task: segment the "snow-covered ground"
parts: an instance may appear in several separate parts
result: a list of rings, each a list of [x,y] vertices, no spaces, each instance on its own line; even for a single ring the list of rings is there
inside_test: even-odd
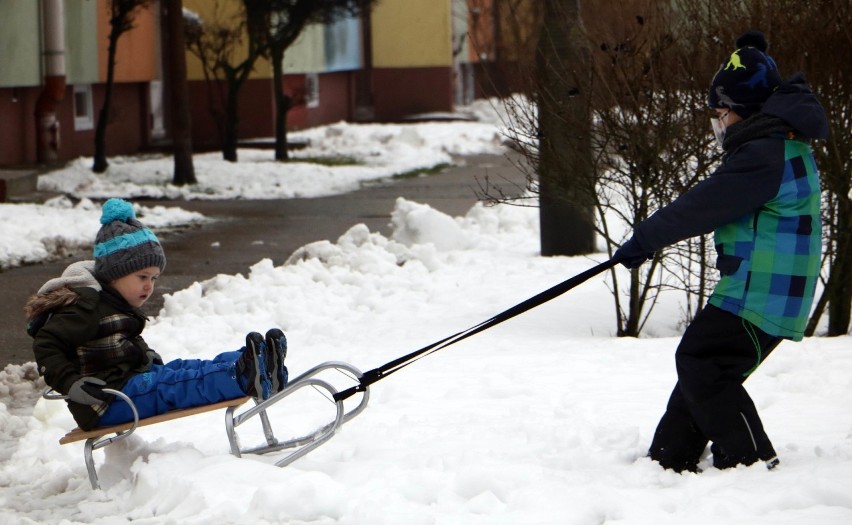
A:
[[[291,134],[291,138],[309,143],[308,147],[291,152],[294,161],[286,163],[275,162],[272,150],[240,149],[238,163],[224,162],[219,153],[200,154],[193,157],[198,184],[180,187],[171,185],[173,162],[168,156],[123,157],[109,158],[110,166],[105,174],[97,175],[91,172],[92,158],[81,158],[39,178],[39,190],[64,194],[42,205],[20,204],[0,204],[0,269],[52,259],[88,249],[99,226],[100,206],[91,201],[113,197],[179,199],[278,199],[325,196],[353,191],[366,182],[452,163],[454,157],[472,154],[501,154],[507,133],[499,105],[492,101],[479,101],[467,110],[479,119],[474,122],[433,122],[393,125],[354,125],[343,122]],[[204,220],[203,216],[188,212],[173,212],[160,208],[136,204],[137,214],[148,225],[158,228],[179,226]],[[317,163],[318,158],[333,162]]]
[[[106,175],[97,175],[91,172],[92,159],[81,158],[65,167],[39,179],[39,189],[69,193],[83,197],[139,197],[181,199],[238,199],[307,198],[354,191],[363,182],[430,168],[437,165],[451,163],[453,156],[482,153],[501,153],[504,136],[495,124],[479,122],[455,122],[390,125],[384,124],[351,124],[341,123],[290,134],[294,140],[308,140],[308,147],[291,151],[293,161],[283,164],[275,161],[272,150],[242,149],[238,152],[240,161],[236,163],[222,162],[220,152],[193,156],[199,184],[180,187],[172,185],[173,160],[164,156],[112,158]],[[335,161],[332,165],[321,165],[309,160],[320,158]]]
[[[279,456],[236,458],[230,455],[221,411],[142,428],[132,438],[94,454],[103,490],[90,489],[79,443],[59,447],[58,439],[74,425],[62,402],[41,400],[34,365],[8,366],[0,375],[0,524],[112,524],[116,523],[259,524],[633,524],[799,524],[852,523],[852,360],[849,336],[783,344],[747,383],[783,463],[772,472],[759,465],[718,472],[703,461],[704,473],[681,475],[665,471],[644,456],[675,379],[673,358],[680,318],[677,293],[665,296],[642,340],[613,338],[614,314],[604,275],[541,307],[426,358],[374,385],[367,410],[347,424],[331,441],[284,469],[272,465]],[[223,275],[167,296],[162,310],[146,329],[145,339],[166,358],[205,357],[242,346],[246,332],[279,326],[289,335],[289,366],[293,375],[326,360],[341,360],[366,370],[473,325],[603,260],[603,256],[540,258],[536,209],[474,206],[465,217],[449,217],[422,204],[399,199],[393,213],[390,239],[357,224],[340,238],[304,246],[280,267],[262,259],[244,276]],[[271,415],[279,437],[303,433],[331,415],[331,404],[315,392],[308,392],[277,405]],[[84,200],[61,224],[92,221],[90,236],[97,229],[98,205]],[[41,230],[60,231],[41,212],[26,212],[32,238]],[[144,209],[146,222],[177,223],[192,219]],[[244,446],[263,442],[260,431],[241,431]],[[130,176],[126,188],[165,188]],[[105,182],[102,190],[77,194],[94,198],[112,194]],[[346,378],[332,375],[328,379],[349,386]],[[71,242],[86,242],[82,230]]]

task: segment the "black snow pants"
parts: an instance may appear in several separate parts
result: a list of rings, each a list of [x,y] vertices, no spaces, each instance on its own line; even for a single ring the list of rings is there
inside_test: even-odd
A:
[[[713,465],[718,468],[727,468],[742,464],[748,465],[760,460],[769,461],[777,455],[764,429],[753,402],[743,386],[745,380],[782,340],[765,333],[744,319],[708,304],[695,318],[685,332],[676,352],[676,364],[678,380],[671,395],[665,412],[657,427],[649,452],[650,457],[665,468],[679,471],[697,471],[697,465],[709,441],[712,441]]]

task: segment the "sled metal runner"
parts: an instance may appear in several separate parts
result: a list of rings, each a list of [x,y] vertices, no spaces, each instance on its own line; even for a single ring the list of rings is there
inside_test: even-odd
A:
[[[128,404],[134,415],[134,420],[123,424],[98,428],[87,431],[75,428],[60,439],[60,445],[85,440],[83,452],[89,479],[93,489],[100,488],[92,452],[127,438],[140,427],[211,411],[226,407],[225,427],[232,454],[237,457],[247,454],[264,454],[292,449],[289,454],[276,462],[276,466],[285,467],[330,440],[341,426],[362,412],[369,401],[369,390],[365,390],[360,400],[355,407],[347,410],[342,400],[333,399],[339,392],[331,382],[316,376],[325,371],[338,371],[358,382],[363,375],[357,368],[344,362],[330,361],[315,366],[290,381],[286,387],[266,400],[254,399],[255,406],[237,413],[237,409],[253,398],[243,397],[203,406],[177,410],[143,419],[139,418],[138,411],[130,398],[118,390],[104,388],[104,392],[120,397]],[[294,393],[310,386],[328,397],[334,407],[334,417],[330,422],[303,436],[280,441],[276,438],[267,410]],[[246,449],[240,448],[237,428],[255,417],[259,417],[266,443],[262,446]],[[48,389],[42,396],[46,399],[65,399],[65,396]]]
[[[288,449],[296,449],[274,464],[283,468],[328,441],[342,425],[361,413],[366,407],[369,400],[369,391],[365,392],[360,401],[354,408],[346,411],[343,402],[332,399],[339,391],[328,382],[315,376],[325,370],[335,370],[348,372],[357,381],[363,374],[351,365],[341,362],[325,362],[310,369],[293,380],[282,390],[264,401],[258,401],[255,406],[235,416],[236,406],[228,407],[226,415],[226,430],[231,447],[231,453],[239,458],[243,453],[252,454],[265,454]],[[275,437],[266,410],[283,399],[306,387],[325,390],[334,404],[336,411],[334,419],[329,423],[306,435],[279,442]],[[238,427],[255,416],[259,416],[266,440],[266,445],[249,449],[242,449],[239,444],[239,437],[236,431]]]

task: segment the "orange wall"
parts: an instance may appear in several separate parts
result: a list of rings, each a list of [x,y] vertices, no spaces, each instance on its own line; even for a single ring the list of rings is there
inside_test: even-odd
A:
[[[154,80],[158,78],[158,71],[156,58],[158,47],[156,39],[157,32],[156,27],[158,17],[155,12],[159,3],[154,2],[150,7],[135,10],[134,27],[120,36],[116,53],[115,78],[116,82],[138,82]],[[98,26],[98,51],[99,81],[106,82],[107,73],[109,35],[111,28],[109,21],[109,0],[97,0]]]

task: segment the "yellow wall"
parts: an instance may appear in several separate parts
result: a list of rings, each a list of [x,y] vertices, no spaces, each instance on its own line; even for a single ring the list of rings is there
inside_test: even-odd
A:
[[[378,3],[372,15],[373,53],[373,66],[378,67],[419,67],[452,66],[452,46],[451,0],[383,0]]]
[[[183,0],[184,9],[189,9],[200,16],[206,27],[234,27],[236,23],[241,17],[240,12],[242,3],[238,0]],[[200,61],[191,53],[187,52],[187,74],[189,80],[203,80],[204,76]],[[270,63],[266,60],[261,58],[255,62],[255,67],[249,78],[272,78],[272,69]],[[234,48],[230,61],[230,65],[237,65],[245,59],[247,50],[247,37],[244,37],[240,45]]]
[[[156,9],[156,5],[152,8],[142,9],[135,11],[134,28],[126,32],[119,37],[116,53],[115,76],[115,82],[143,82],[158,78],[156,53],[160,50],[157,40],[159,33],[156,26],[158,19],[152,9]],[[98,33],[98,68],[100,81],[106,81],[108,56],[108,38],[110,30],[108,0],[98,0],[97,5]]]

